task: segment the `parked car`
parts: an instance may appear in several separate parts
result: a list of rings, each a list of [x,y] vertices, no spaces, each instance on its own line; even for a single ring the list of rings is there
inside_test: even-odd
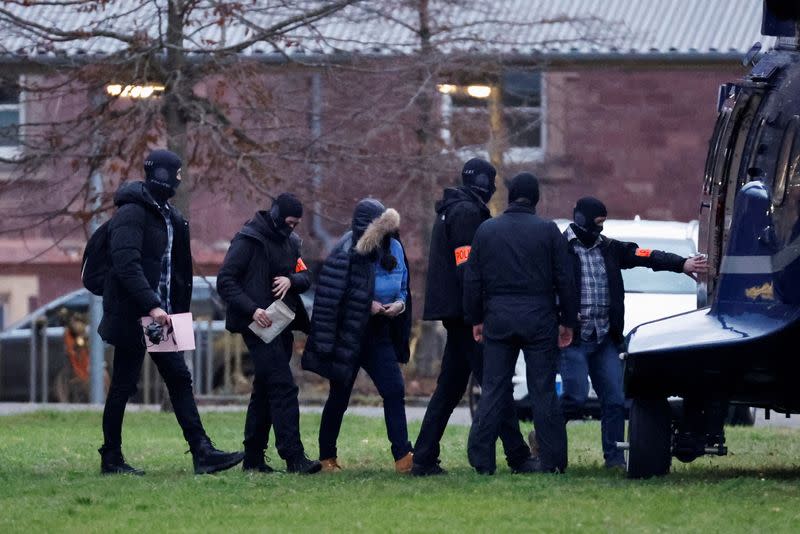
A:
[[[698,305],[698,284],[688,275],[664,271],[656,272],[643,267],[622,270],[625,289],[625,334],[640,324],[695,309]],[[697,254],[698,232],[698,221],[683,222],[644,220],[637,216],[632,220],[608,219],[604,224],[603,234],[608,237],[624,241],[636,242],[642,248],[663,250],[685,256]],[[532,417],[525,374],[526,366],[521,352],[513,376],[513,395],[519,418],[529,421]],[[590,390],[584,413],[586,417],[599,418],[600,410],[599,402],[590,382]],[[472,380],[469,390],[471,410],[473,414],[480,395],[480,387]],[[559,229],[564,231],[571,221],[567,219],[556,219]],[[559,374],[556,385],[557,393],[561,395],[561,378]]]
[[[89,320],[90,293],[85,289],[79,289],[59,297],[39,308],[0,333],[0,401],[31,401],[66,402],[88,401],[88,341],[86,336]],[[247,375],[247,353],[238,336],[229,336],[225,329],[225,308],[216,291],[216,277],[194,277],[191,310],[195,326],[196,350],[191,353],[195,393],[209,394],[231,379],[231,374]],[[155,379],[156,371],[145,358],[145,367],[136,401],[157,402],[161,394],[159,380]],[[105,345],[106,368],[111,368],[113,348]],[[309,313],[313,298],[309,291],[302,297]]]

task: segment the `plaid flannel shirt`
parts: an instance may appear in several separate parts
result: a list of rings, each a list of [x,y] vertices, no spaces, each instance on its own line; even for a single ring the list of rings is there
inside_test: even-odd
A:
[[[589,341],[594,333],[598,342],[602,341],[609,332],[610,325],[609,306],[610,302],[608,280],[603,256],[599,246],[600,238],[590,247],[586,247],[577,237],[572,229],[568,227],[566,233],[567,239],[581,262],[580,297],[580,309],[579,314],[581,338]]]
[[[167,230],[167,245],[161,263],[161,274],[159,282],[159,297],[161,301],[161,306],[167,313],[171,313],[171,255],[173,243],[174,229],[171,221],[169,205],[165,202],[163,206],[160,206],[160,212],[164,218]]]

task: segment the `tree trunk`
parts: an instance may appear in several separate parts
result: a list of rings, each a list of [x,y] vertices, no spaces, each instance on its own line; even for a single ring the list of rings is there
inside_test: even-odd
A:
[[[186,0],[169,0],[168,19],[166,38],[167,49],[164,70],[167,77],[165,85],[166,89],[162,109],[166,130],[167,148],[177,154],[183,162],[182,173],[182,182],[172,202],[183,214],[188,219],[190,215],[189,211],[191,199],[192,180],[186,159],[187,149],[187,126],[186,115],[182,109],[183,103],[189,101],[190,94],[192,87],[188,84],[185,70],[184,33],[184,18],[186,6]]]

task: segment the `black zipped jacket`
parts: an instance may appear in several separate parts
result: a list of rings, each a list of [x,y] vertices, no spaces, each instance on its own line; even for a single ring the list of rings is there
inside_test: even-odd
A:
[[[299,295],[311,287],[311,276],[301,258],[301,239],[294,233],[287,237],[277,231],[268,211],[259,211],[236,235],[232,241],[217,277],[217,291],[226,304],[226,327],[230,332],[241,333],[247,331],[257,308],[266,309],[275,299],[272,293],[272,282],[276,276],[284,276],[290,279],[291,287],[283,301],[296,312],[295,319],[288,329],[308,332],[309,319]]]
[[[683,266],[686,258],[676,254],[658,250],[642,249],[636,243],[620,241],[607,237],[601,234],[599,246],[603,257],[608,280],[609,298],[609,335],[612,341],[618,345],[623,342],[624,320],[625,309],[624,304],[625,290],[621,270],[637,267],[646,267],[656,271],[669,271],[679,273],[683,272]],[[573,294],[575,299],[574,308],[579,311],[582,279],[580,258],[574,248],[577,238],[573,238],[569,243],[568,251],[574,275],[575,287]],[[578,343],[580,339],[580,331],[576,329],[573,339],[573,343]],[[568,233],[565,229],[564,234],[566,240]]]
[[[474,235],[481,223],[491,218],[489,209],[484,202],[466,187],[444,189],[442,199],[436,203],[436,217],[431,234],[423,319],[428,320],[458,319],[463,321],[464,315],[462,302],[464,267],[468,257]]]
[[[533,208],[512,203],[503,214],[481,224],[474,238],[464,277],[464,306],[467,322],[474,325],[483,323],[485,337],[497,340],[519,339],[526,342],[556,343],[559,324],[574,328],[577,322],[577,313],[573,275],[567,252],[567,243],[555,223],[537,216]]]
[[[117,210],[110,221],[109,232],[109,249],[112,265],[105,282],[103,297],[103,317],[97,331],[107,343],[115,346],[144,347],[144,339],[140,319],[149,314],[150,310],[161,306],[158,290],[161,273],[162,258],[167,246],[168,237],[166,224],[157,204],[145,186],[144,182],[139,181],[123,184],[113,197]],[[190,236],[188,223],[174,206],[170,206],[170,217],[173,228],[173,240],[171,258],[170,304],[172,313],[189,312],[192,290],[192,260],[190,246]]]

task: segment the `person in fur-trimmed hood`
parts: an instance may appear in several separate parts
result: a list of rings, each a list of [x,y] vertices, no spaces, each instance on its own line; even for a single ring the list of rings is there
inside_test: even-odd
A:
[[[408,362],[411,319],[411,297],[406,255],[398,235],[400,216],[394,209],[387,209],[377,200],[368,198],[360,201],[355,207],[351,229],[340,240],[324,263],[318,281],[311,321],[311,330],[302,360],[303,369],[313,371],[330,380],[330,392],[323,411],[319,437],[320,460],[325,471],[339,471],[336,443],[343,418],[358,371],[362,367],[374,382],[383,400],[386,425],[397,472],[408,473],[412,465],[412,447],[408,437],[405,409],[405,385],[399,364]]]

